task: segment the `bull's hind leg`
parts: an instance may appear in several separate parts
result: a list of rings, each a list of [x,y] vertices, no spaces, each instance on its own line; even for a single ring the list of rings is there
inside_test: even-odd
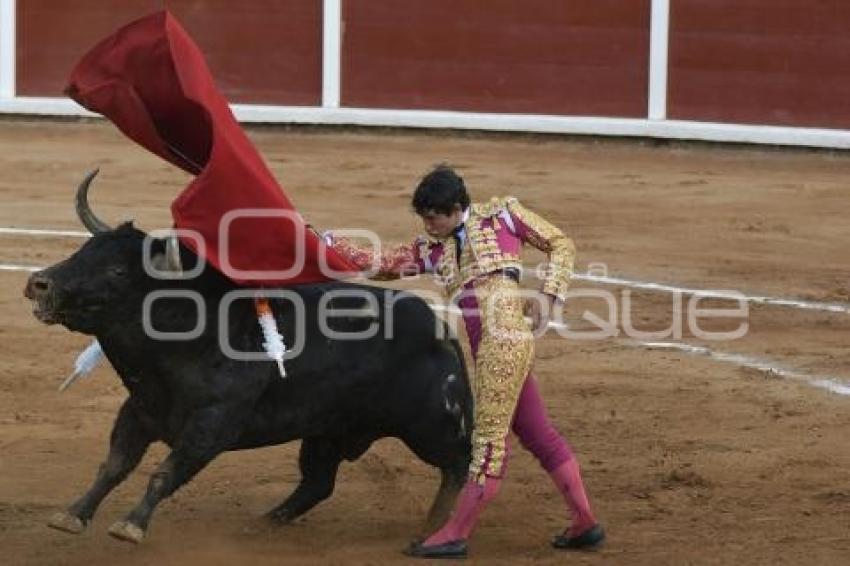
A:
[[[420,365],[412,364],[404,383],[408,384],[418,380],[424,383],[428,391],[413,398],[402,391],[392,398],[406,400],[409,404],[402,408],[409,421],[401,439],[423,461],[441,470],[441,483],[419,535],[429,535],[450,517],[458,494],[465,483],[468,473],[471,449],[472,397],[455,353],[444,349],[440,358],[430,358]],[[433,368],[432,363],[444,369],[438,371]],[[435,373],[443,379],[434,379]]]
[[[441,469],[441,482],[438,490],[427,516],[425,527],[423,535],[426,536],[438,529],[449,519],[458,495],[465,482],[466,476],[466,467],[460,470],[454,469]]]
[[[119,412],[111,434],[109,453],[106,460],[100,467],[95,481],[87,492],[64,512],[56,513],[48,523],[50,527],[75,534],[82,532],[91,520],[98,506],[110,491],[120,484],[138,464],[152,441],[151,437],[142,425],[129,403],[125,402]]]
[[[308,511],[316,505],[330,496],[334,489],[337,472],[343,456],[337,445],[333,440],[325,438],[310,438],[302,441],[299,459],[299,464],[302,475],[300,483],[289,497],[282,503],[270,511],[267,516],[274,521],[281,524],[288,523]]]
[[[466,481],[468,473],[470,448],[468,440],[465,436],[452,438],[439,437],[431,438],[426,435],[409,435],[402,438],[406,445],[421,459],[425,462],[440,469],[441,475],[441,482],[421,531],[417,536],[416,540],[421,540],[445,523],[449,519],[458,495]],[[440,422],[435,419],[431,422]]]

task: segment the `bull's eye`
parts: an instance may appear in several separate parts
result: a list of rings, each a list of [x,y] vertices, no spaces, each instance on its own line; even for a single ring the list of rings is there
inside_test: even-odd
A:
[[[109,268],[109,274],[114,277],[119,278],[124,278],[127,274],[127,270],[125,266],[113,266]]]

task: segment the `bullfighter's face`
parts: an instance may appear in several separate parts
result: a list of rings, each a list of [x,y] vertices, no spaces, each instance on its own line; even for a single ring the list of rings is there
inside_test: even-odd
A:
[[[463,214],[460,205],[456,204],[452,212],[448,214],[432,210],[426,211],[420,215],[423,222],[426,233],[433,238],[441,239],[449,237],[457,226],[461,223]]]

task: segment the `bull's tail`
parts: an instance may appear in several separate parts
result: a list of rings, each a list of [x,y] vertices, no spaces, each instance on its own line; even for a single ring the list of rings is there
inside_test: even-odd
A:
[[[458,338],[451,330],[451,328],[448,323],[443,322],[443,346],[452,349],[455,353],[459,361],[464,380],[468,383],[470,383],[470,377],[466,360],[465,355],[461,346]]]
[[[443,384],[443,397],[447,405],[452,408],[452,411],[461,413],[458,417],[459,428],[456,435],[468,441],[471,436],[473,421],[473,397],[471,389],[471,378],[463,349],[457,337],[451,332],[448,324],[444,322],[444,332],[440,346],[445,350],[451,352],[458,361],[459,367],[459,373],[454,380],[448,381]]]

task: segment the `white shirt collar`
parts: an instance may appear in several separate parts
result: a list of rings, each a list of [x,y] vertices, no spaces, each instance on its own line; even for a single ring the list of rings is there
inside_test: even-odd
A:
[[[458,234],[461,242],[465,244],[466,236],[466,228],[465,224],[468,220],[470,216],[470,207],[467,207],[464,211],[462,216],[461,229]]]

